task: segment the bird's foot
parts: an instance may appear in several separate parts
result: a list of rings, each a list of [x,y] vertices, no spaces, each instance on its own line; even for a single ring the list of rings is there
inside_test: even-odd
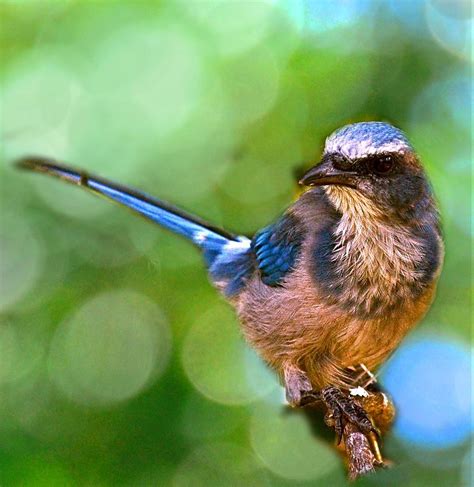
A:
[[[293,407],[300,407],[308,403],[310,396],[315,393],[312,385],[305,372],[296,366],[288,364],[284,368],[284,378],[286,397],[289,404]]]
[[[373,424],[365,410],[356,402],[354,398],[344,393],[337,387],[329,386],[322,389],[319,393],[320,399],[326,406],[328,410],[325,420],[328,425],[334,427],[336,433],[338,445],[340,443],[343,436],[345,424],[350,423],[359,429],[364,434],[374,433],[378,436],[378,431]]]
[[[287,400],[292,407],[303,407],[312,405],[316,403],[323,403],[327,409],[325,420],[328,426],[334,427],[339,445],[344,433],[344,428],[347,423],[350,423],[359,429],[360,432],[367,435],[374,433],[379,437],[379,432],[375,427],[363,407],[359,405],[355,398],[343,392],[338,388],[333,386],[326,387],[319,391],[314,389],[305,372],[293,364],[287,364],[284,369],[284,376],[286,395]]]

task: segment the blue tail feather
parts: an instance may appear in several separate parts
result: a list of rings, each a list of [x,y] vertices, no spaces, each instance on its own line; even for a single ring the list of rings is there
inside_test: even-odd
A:
[[[165,202],[133,189],[107,180],[47,159],[39,157],[29,157],[18,161],[17,165],[21,168],[53,176],[79,186],[113,201],[128,208],[146,218],[190,240],[197,246],[202,249],[206,262],[211,271],[211,277],[215,279],[232,281],[232,264],[234,260],[239,262],[239,269],[241,269],[242,255],[247,253],[251,243],[247,238],[235,236],[177,208]],[[223,272],[223,266],[227,266],[227,272]],[[233,282],[233,288],[237,287]]]
[[[17,163],[19,167],[37,172],[48,174],[84,188],[114,201],[163,226],[168,229],[185,237],[192,241],[199,247],[213,247],[219,244],[223,245],[229,241],[237,240],[237,237],[223,230],[214,227],[197,217],[187,214],[179,209],[165,202],[133,189],[84,172],[43,158],[31,157],[23,159]]]

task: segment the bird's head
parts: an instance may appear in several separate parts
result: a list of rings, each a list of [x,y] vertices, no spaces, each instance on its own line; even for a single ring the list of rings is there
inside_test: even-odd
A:
[[[352,210],[361,214],[374,213],[390,218],[405,219],[412,217],[418,206],[426,199],[431,199],[429,185],[422,166],[419,161],[415,152],[402,131],[386,123],[380,122],[362,122],[344,126],[333,133],[327,138],[321,162],[309,170],[301,179],[300,184],[311,186],[324,186],[326,192],[341,212]]]

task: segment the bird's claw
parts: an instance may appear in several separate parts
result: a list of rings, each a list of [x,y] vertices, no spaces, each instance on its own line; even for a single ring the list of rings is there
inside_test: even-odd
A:
[[[301,391],[300,407],[308,406],[321,401],[322,400],[320,392],[319,392],[315,390],[310,390],[308,391]]]
[[[345,394],[340,389],[330,386],[320,390],[320,398],[327,407],[328,412],[325,418],[327,424],[334,427],[337,439],[337,443],[340,444],[344,433],[345,424],[349,422],[358,428],[363,434],[375,433],[379,438],[380,434],[373,424],[366,412],[353,398]]]

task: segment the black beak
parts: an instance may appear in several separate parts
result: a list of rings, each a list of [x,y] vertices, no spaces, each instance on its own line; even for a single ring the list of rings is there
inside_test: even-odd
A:
[[[317,165],[313,167],[303,176],[299,182],[299,184],[309,186],[336,185],[351,187],[356,188],[356,178],[357,174],[354,172],[338,170],[333,165],[331,159],[323,159],[323,161]]]

